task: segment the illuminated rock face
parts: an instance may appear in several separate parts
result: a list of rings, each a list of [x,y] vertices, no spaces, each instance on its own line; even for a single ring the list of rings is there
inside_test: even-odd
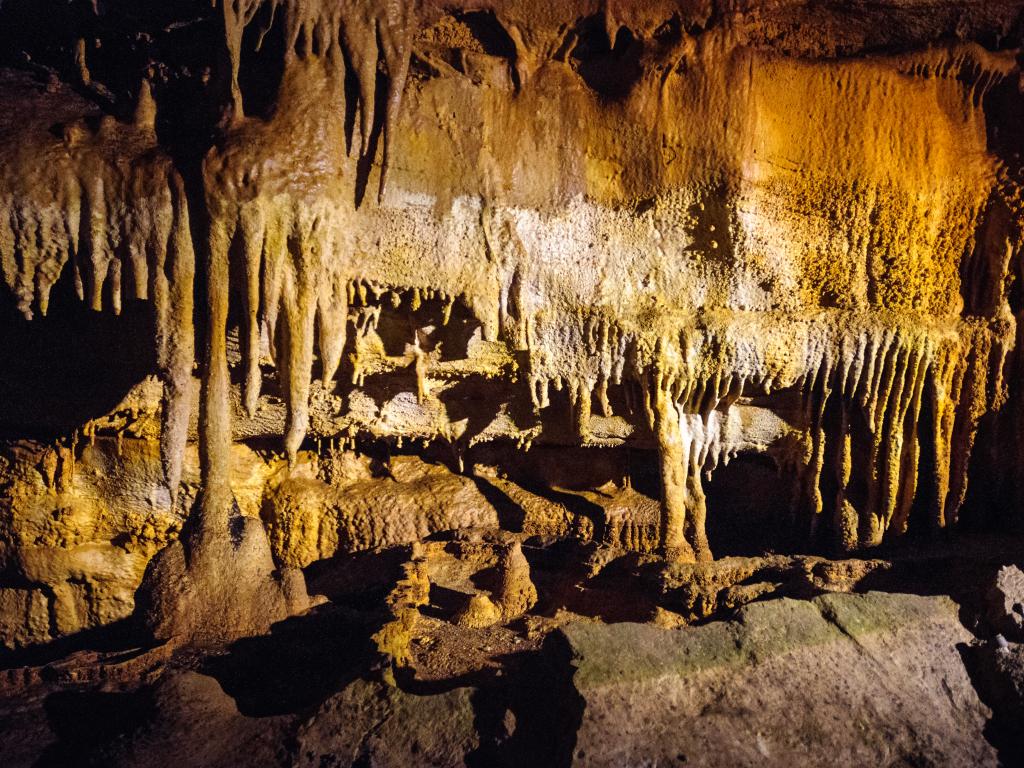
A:
[[[569,456],[634,450],[654,467],[658,514],[621,525],[611,539],[683,561],[710,559],[705,480],[736,455],[760,454],[775,462],[802,535],[844,550],[877,545],[909,529],[955,525],[965,502],[979,427],[996,444],[1018,424],[1017,292],[1022,214],[1018,3],[892,3],[867,10],[695,2],[489,2],[456,7],[406,0],[219,2],[191,22],[221,47],[196,54],[208,67],[173,71],[195,89],[197,104],[223,107],[201,138],[188,138],[168,67],[149,60],[147,79],[111,96],[121,119],[102,116],[54,79],[44,94],[28,73],[3,73],[1,99],[19,108],[0,118],[0,265],[10,296],[26,317],[47,312],[51,287],[67,279],[91,309],[118,311],[129,298],[152,305],[156,368],[164,390],[135,409],[162,421],[132,439],[160,441],[160,469],[141,461],[158,545],[177,535],[170,521],[196,503],[184,535],[155,559],[141,593],[157,635],[191,637],[254,632],[307,604],[299,574],[273,568],[306,564],[339,551],[402,543],[446,528],[491,525],[494,518],[471,482],[439,477],[405,482],[363,469],[345,476],[345,448],[379,439],[449,454],[452,468],[488,445],[540,446]],[[89,514],[78,485],[52,479],[75,465],[86,438],[66,437],[40,460],[39,478],[7,472],[13,498],[44,487],[71,516]],[[45,589],[42,610],[32,589],[7,590],[27,616],[53,609],[60,574],[35,581],[24,568],[29,548],[87,545],[25,543],[27,506],[9,504],[4,567]],[[375,526],[373,507],[346,518],[346,492],[374,497],[373,480],[400,484],[420,522]],[[534,496],[544,511],[524,515],[538,532],[595,536],[567,507]],[[89,65],[94,45],[71,39],[62,64],[81,89],[108,94]],[[984,478],[1013,504],[1017,458],[1006,443]],[[232,441],[281,435],[284,459],[243,457]],[[232,522],[241,472],[258,500],[240,525]],[[630,495],[629,472],[611,460],[612,496]],[[199,477],[181,485],[190,439],[198,442]],[[460,498],[436,514],[424,498],[438,488]],[[137,585],[150,552],[118,582],[121,595]],[[119,522],[84,540],[113,542]],[[110,620],[100,612],[61,632]],[[202,610],[203,593],[225,594]]]

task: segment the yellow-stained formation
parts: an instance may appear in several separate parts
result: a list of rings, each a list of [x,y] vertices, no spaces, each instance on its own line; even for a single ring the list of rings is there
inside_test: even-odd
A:
[[[271,361],[285,406],[282,447],[295,474],[309,438],[343,445],[358,436],[450,443],[456,455],[488,441],[657,449],[661,492],[660,547],[672,560],[710,560],[704,478],[744,450],[769,454],[793,489],[794,515],[847,551],[905,533],[913,513],[939,528],[956,522],[966,496],[971,455],[982,419],[1006,410],[1018,324],[1010,292],[1021,254],[1021,158],[1004,152],[986,103],[997,88],[1020,95],[1017,53],[954,40],[897,53],[870,52],[827,35],[793,35],[793,49],[767,42],[777,30],[768,11],[726,12],[703,3],[487,2],[456,10],[417,0],[219,0],[229,78],[221,131],[190,182],[157,135],[157,101],[143,81],[133,121],[59,119],[59,135],[48,129],[52,113],[0,128],[0,258],[4,280],[26,316],[47,311],[50,288],[70,269],[80,297],[93,308],[120,310],[122,291],[153,303],[163,397],[162,462],[173,505],[189,435],[194,362],[203,380],[198,427],[202,474],[195,549],[163,575],[223,569],[232,507],[232,434],[258,423]],[[280,56],[280,78],[255,95],[244,77],[247,60]],[[269,544],[251,543],[254,573],[272,580]],[[459,387],[480,381],[492,394],[465,406]],[[194,357],[193,292],[204,350]],[[261,601],[305,605],[302,590]],[[414,383],[408,390],[382,395],[387,378]],[[305,541],[295,559],[305,565],[321,545]],[[256,95],[268,110],[246,109]]]

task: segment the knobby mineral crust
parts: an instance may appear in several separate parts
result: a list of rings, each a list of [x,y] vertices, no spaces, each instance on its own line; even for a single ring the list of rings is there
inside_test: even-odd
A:
[[[0,10],[0,272],[0,644],[11,653],[133,621],[152,639],[195,648],[268,633],[277,622],[355,598],[361,571],[387,608],[371,635],[392,666],[385,680],[460,668],[456,652],[416,655],[422,633],[440,649],[481,632],[499,645],[518,626],[534,653],[557,628],[586,665],[614,639],[571,624],[577,615],[679,626],[760,600],[867,589],[906,573],[879,554],[920,533],[964,529],[1004,534],[1020,524],[1024,359],[1020,351],[1024,119],[1024,1],[834,3],[713,0],[214,0],[210,3],[5,2]],[[416,704],[389,689],[349,689],[300,730],[313,762],[338,707],[356,707],[375,723],[418,717]],[[468,703],[452,694],[452,732],[425,750],[446,765],[456,752],[488,755],[488,739],[462,721]],[[172,710],[184,699],[236,719],[203,681],[184,675],[161,685],[156,701]],[[592,716],[623,701],[576,686],[593,708],[571,721],[597,745]],[[810,610],[806,624],[833,633],[825,599]],[[368,759],[366,729],[334,746]],[[976,722],[981,702],[955,706],[949,722]],[[771,758],[771,744],[734,750],[735,759]],[[977,562],[1008,564],[1001,544]],[[510,728],[496,742],[524,757]],[[957,742],[960,758],[993,759]]]

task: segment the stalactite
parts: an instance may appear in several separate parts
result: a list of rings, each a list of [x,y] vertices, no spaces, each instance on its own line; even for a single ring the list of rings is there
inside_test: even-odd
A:
[[[266,223],[262,208],[256,203],[251,203],[243,207],[240,216],[239,230],[242,236],[241,249],[244,262],[243,292],[245,308],[240,334],[242,343],[242,355],[245,367],[245,376],[243,382],[243,404],[250,418],[255,415],[262,379],[260,368],[260,324],[259,319],[260,297],[260,278],[266,232]]]
[[[220,0],[225,34],[225,39],[231,70],[231,94],[234,110],[234,119],[239,120],[244,117],[244,108],[239,80],[243,36],[245,29],[253,20],[263,4],[263,0]],[[276,11],[277,0],[272,0],[272,8]]]
[[[577,380],[570,386],[570,410],[574,430],[581,443],[587,443],[590,438],[590,427],[592,396],[593,386],[588,382],[581,380]]]
[[[378,30],[383,56],[389,76],[384,127],[384,135],[378,197],[383,202],[391,160],[393,138],[396,133],[406,79],[408,74],[413,38],[417,23],[415,3],[404,0],[390,0],[380,4],[384,13],[378,16]]]
[[[337,372],[346,342],[349,307],[348,293],[347,289],[348,283],[343,272],[339,269],[333,269],[328,280],[321,288],[317,308],[317,322],[319,330],[318,346],[322,368],[322,383],[326,389]]]
[[[167,248],[154,250],[158,254],[166,253],[165,262],[155,264],[154,281],[159,287],[154,292],[157,302],[159,336],[162,341],[158,361],[163,373],[164,387],[161,453],[165,479],[171,492],[172,504],[177,494],[188,435],[189,420],[192,407],[192,370],[195,357],[193,319],[193,305],[195,262],[190,230],[187,201],[183,184],[178,177],[173,177],[171,188],[173,219]]]
[[[178,489],[191,409],[194,342],[192,329],[194,258],[187,201],[182,181],[165,155],[146,156],[155,141],[156,108],[148,82],[142,81],[132,123],[120,124],[103,117],[96,132],[76,122],[63,127],[64,158],[47,174],[47,183],[15,192],[16,198],[4,203],[0,219],[0,263],[5,281],[17,298],[19,308],[28,319],[36,307],[43,316],[48,312],[50,291],[70,261],[78,296],[97,312],[104,309],[104,292],[110,292],[109,310],[119,314],[126,287],[135,299],[152,299],[157,365],[164,387],[160,461],[173,504]],[[106,143],[121,140],[138,154],[135,163],[120,163],[106,156]],[[89,428],[86,432],[91,441],[95,433]]]
[[[341,26],[342,38],[354,70],[359,89],[360,127],[360,155],[365,157],[370,150],[370,138],[373,131],[375,115],[377,67],[378,54],[375,21],[370,6],[349,0],[346,4],[345,19]]]
[[[320,256],[320,244],[310,235],[311,222],[300,222],[299,236],[289,240],[289,257],[295,269],[286,270],[283,297],[285,316],[284,337],[287,345],[283,356],[285,363],[283,369],[288,406],[285,431],[285,447],[290,463],[294,463],[297,452],[305,436],[308,426],[309,395],[313,361],[315,321],[317,305],[315,277]]]
[[[263,256],[261,294],[263,310],[263,324],[270,346],[271,355],[275,362],[280,362],[277,346],[277,324],[281,305],[283,284],[287,259],[287,246],[288,234],[291,228],[291,211],[277,207],[273,207],[264,215],[268,218],[266,234],[263,246]]]
[[[243,96],[238,82],[244,31],[254,21],[262,6],[270,7],[270,21],[263,35],[275,21],[284,25],[286,61],[299,56],[315,55],[327,60],[340,77],[345,65],[338,44],[343,45],[359,86],[361,156],[367,157],[372,148],[375,117],[380,111],[376,104],[377,61],[382,61],[388,76],[384,113],[378,199],[383,202],[393,153],[392,149],[412,52],[412,40],[419,24],[419,0],[274,0],[219,0],[222,8],[231,75],[231,93],[236,121],[244,117]]]

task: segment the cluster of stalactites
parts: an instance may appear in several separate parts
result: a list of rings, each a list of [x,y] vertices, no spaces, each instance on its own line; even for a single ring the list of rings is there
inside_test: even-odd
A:
[[[324,225],[330,218],[330,211],[301,205],[270,205],[259,199],[241,206],[236,219],[214,220],[215,232],[210,244],[216,258],[227,260],[233,247],[241,254],[244,267],[242,326],[240,332],[245,373],[243,384],[243,402],[248,414],[255,415],[261,387],[260,352],[261,333],[269,339],[272,357],[279,370],[288,406],[284,448],[293,461],[308,429],[309,399],[315,350],[319,351],[322,378],[325,384],[335,377],[346,342],[351,287],[335,239],[338,228]]]
[[[814,522],[831,506],[840,545],[848,548],[877,544],[887,531],[903,532],[918,490],[922,443],[932,451],[928,506],[937,526],[955,522],[966,491],[967,464],[979,418],[997,404],[1003,386],[998,377],[1006,347],[1004,336],[985,326],[964,321],[954,332],[898,324],[839,331],[833,317],[808,333],[801,370],[792,378],[772,374],[753,338],[737,342],[735,331],[680,324],[679,332],[625,331],[621,323],[604,314],[527,313],[520,306],[501,324],[503,341],[528,353],[527,387],[538,411],[550,405],[549,388],[568,388],[579,440],[589,442],[592,402],[605,417],[614,415],[608,386],[622,386],[629,421],[645,421],[662,455],[663,539],[667,549],[698,558],[710,556],[703,529],[705,511],[701,477],[728,456],[721,430],[731,405],[748,391],[763,393],[795,385],[804,391],[809,438],[804,454],[793,459],[799,495]],[[193,351],[191,321],[193,262],[182,182],[167,163],[124,171],[84,153],[41,202],[40,194],[7,199],[0,225],[0,255],[5,279],[27,314],[33,305],[45,312],[49,290],[69,261],[81,297],[100,310],[106,294],[117,311],[123,274],[137,298],[154,300],[159,358],[166,388],[164,444],[165,469],[174,488],[186,436]],[[271,203],[258,199],[233,209],[233,217],[214,216],[211,257],[229,263],[232,249],[242,256],[244,309],[241,333],[245,369],[243,402],[251,414],[256,409],[262,377],[259,356],[261,333],[267,334],[289,405],[285,447],[293,457],[307,432],[310,386],[317,351],[325,385],[335,377],[345,347],[351,306],[384,300],[389,293],[351,274],[333,209]],[[825,486],[839,488],[831,505],[822,494]],[[838,428],[825,418],[831,404],[840,421]],[[856,476],[866,488],[854,493],[850,483]],[[439,288],[449,312],[454,298]],[[824,472],[833,472],[833,482],[822,483]]]
[[[419,309],[423,300],[440,299],[443,325],[448,323],[456,298],[442,289],[427,288],[398,291],[359,275],[353,276],[350,260],[344,257],[342,228],[328,202],[319,207],[258,198],[215,218],[211,246],[215,257],[231,262],[231,252],[240,256],[243,309],[240,330],[242,364],[244,368],[242,402],[249,416],[256,415],[262,383],[261,354],[263,338],[268,342],[271,359],[279,371],[286,407],[285,451],[293,462],[309,428],[309,403],[315,363],[319,362],[319,375],[324,387],[329,389],[338,374],[351,325],[356,337],[347,372],[355,386],[360,386],[364,375],[359,357],[360,339],[375,330],[385,303],[396,309],[404,300],[410,313]],[[427,396],[427,359],[415,336],[413,350],[420,402]]]
[[[837,544],[845,550],[879,545],[887,534],[899,535],[906,532],[913,507],[928,511],[932,527],[945,527],[956,522],[967,491],[968,465],[981,416],[1000,406],[1005,394],[1002,370],[1012,339],[985,325],[964,322],[955,334],[935,334],[928,331],[885,328],[846,337],[836,345],[822,344],[811,350],[811,363],[802,381],[810,437],[804,455],[797,458],[797,497],[803,501],[814,530],[828,507],[834,512],[833,529]],[[823,473],[831,471],[835,498],[829,501],[823,497]],[[838,416],[838,425],[827,419],[830,410]],[[930,477],[921,478],[921,470],[929,467]]]
[[[966,83],[972,104],[980,105],[992,87],[1017,71],[1017,65],[1012,56],[1002,56],[991,53],[976,43],[964,43],[949,47],[944,47],[911,56],[899,69],[915,78],[956,78]]]
[[[191,376],[194,359],[193,308],[194,255],[190,232],[188,208],[183,182],[166,157],[148,154],[145,162],[120,163],[105,157],[103,144],[118,134],[124,140],[150,145],[155,114],[147,83],[142,86],[135,125],[122,125],[106,117],[95,137],[82,124],[65,127],[66,161],[51,169],[44,182],[30,173],[31,188],[13,188],[0,202],[0,269],[24,316],[31,319],[34,309],[46,315],[51,291],[69,263],[77,296],[97,312],[108,306],[119,314],[125,292],[137,300],[151,300],[155,317],[157,362],[164,384],[162,459],[165,478],[173,500],[181,473],[191,406]]]
[[[359,92],[361,155],[365,157],[371,148],[377,110],[376,103],[378,62],[382,60],[388,77],[386,101],[384,106],[383,139],[379,196],[384,197],[393,140],[396,129],[409,67],[413,38],[417,29],[419,13],[417,0],[219,0],[223,11],[226,39],[232,70],[232,97],[236,119],[244,116],[244,105],[238,79],[245,28],[253,23],[261,9],[269,7],[269,20],[260,28],[260,42],[275,22],[283,25],[286,63],[293,58],[316,56],[328,62],[339,75],[343,75],[346,61],[352,66]]]
[[[315,346],[319,349],[322,379],[326,384],[337,372],[346,342],[351,281],[346,274],[346,250],[339,241],[336,203],[327,196],[321,204],[256,194],[254,199],[239,206],[223,199],[215,184],[208,189],[211,228],[211,258],[227,261],[233,248],[241,255],[244,308],[241,335],[244,364],[243,404],[250,415],[255,413],[261,388],[260,353],[261,333],[266,333],[288,405],[284,448],[293,462],[309,426],[309,400]],[[245,29],[260,20],[259,43],[275,24],[282,24],[286,67],[294,60],[321,59],[338,79],[344,77],[346,64],[352,67],[359,94],[361,154],[365,158],[376,146],[371,140],[375,129],[378,62],[382,60],[388,76],[379,194],[382,198],[386,187],[392,140],[396,129],[417,21],[417,4],[410,0],[220,0],[230,61],[234,115],[240,121],[245,113],[238,77]]]
[[[625,332],[609,319],[564,320],[559,336],[564,348],[578,351],[576,360],[559,360],[542,340],[530,353],[536,364],[528,382],[537,410],[549,406],[549,388],[568,390],[579,437],[586,443],[593,400],[605,416],[613,413],[607,385],[622,386],[627,421],[644,423],[654,437],[660,454],[662,486],[662,541],[668,551],[686,559],[711,557],[704,531],[705,501],[701,479],[737,450],[724,436],[731,406],[746,393],[765,394],[794,387],[803,393],[806,440],[799,451],[778,454],[779,464],[795,478],[794,512],[809,520],[814,535],[825,512],[833,512],[832,530],[836,546],[847,550],[878,545],[885,536],[905,533],[912,508],[919,507],[935,528],[955,524],[967,492],[968,465],[980,419],[1000,406],[1006,394],[1002,374],[1006,354],[1012,346],[1012,329],[969,319],[953,329],[861,318],[861,323],[840,320],[825,313],[793,338],[805,347],[791,352],[801,363],[787,375],[772,374],[756,338],[738,338],[734,328],[691,328],[651,340],[640,332]]]

